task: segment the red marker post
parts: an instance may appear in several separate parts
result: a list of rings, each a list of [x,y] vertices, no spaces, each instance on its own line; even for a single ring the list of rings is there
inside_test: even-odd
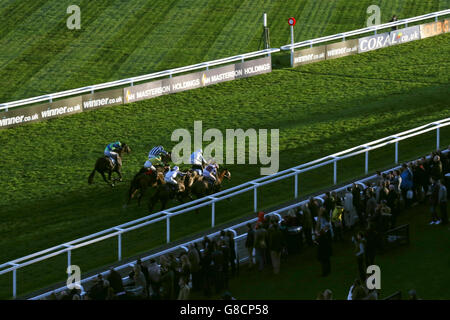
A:
[[[291,37],[291,67],[295,66],[294,65],[294,46],[293,48],[294,42],[294,32],[293,27],[295,26],[296,22],[295,18],[294,17],[290,17],[288,20],[288,24],[290,25]]]

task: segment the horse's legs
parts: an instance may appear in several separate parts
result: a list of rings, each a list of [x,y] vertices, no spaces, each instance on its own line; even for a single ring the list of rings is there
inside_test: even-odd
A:
[[[162,199],[161,200],[161,205],[162,203],[161,207],[161,211],[165,210],[167,203],[168,199],[166,197]]]
[[[123,181],[122,179],[121,166],[118,166],[116,170],[117,174],[118,172],[119,177],[119,181],[121,182]]]
[[[154,206],[158,200],[158,191],[156,191],[152,197],[150,197],[148,205],[149,210],[150,214],[153,210]]]
[[[108,182],[104,173],[105,172],[100,172],[100,173],[102,176],[104,181],[108,184],[110,183]]]
[[[130,188],[128,196],[127,205],[129,205],[131,201],[139,190],[138,188],[134,188],[133,186],[131,187]]]
[[[145,187],[141,187],[139,196],[138,197],[138,206],[140,207],[141,200],[142,198],[145,194],[146,189]]]

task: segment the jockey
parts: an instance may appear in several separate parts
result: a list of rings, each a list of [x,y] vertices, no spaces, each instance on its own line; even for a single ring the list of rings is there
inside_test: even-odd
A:
[[[180,172],[178,166],[175,166],[165,174],[165,182],[169,184],[175,188],[175,192],[179,190],[179,187],[177,181],[174,179],[178,176],[182,176],[186,175],[186,173]]]
[[[192,154],[190,158],[190,161],[192,165],[192,170],[196,171],[201,175],[203,169],[203,165],[206,165],[207,163],[203,157],[202,152],[203,154],[203,150],[201,149],[199,149]]]
[[[162,161],[161,157],[153,157],[145,162],[144,167],[148,169],[146,170],[152,170],[156,172],[156,167],[154,166],[162,166],[164,165]]]
[[[162,155],[167,155],[168,153],[164,150],[163,146],[159,145],[151,149],[149,153],[148,158],[150,159],[154,157],[159,157]]]
[[[122,149],[122,145],[121,142],[117,141],[118,142],[114,142],[107,145],[104,151],[104,155],[111,159],[114,165],[116,163],[118,154],[117,151],[119,151]]]
[[[149,161],[148,159],[143,166],[149,170],[157,171],[155,166],[162,166],[164,165],[162,161],[161,155],[166,155],[168,154],[161,145],[155,147],[151,149],[148,156]]]
[[[213,184],[215,183],[217,179],[216,177],[217,175],[218,165],[214,163],[210,163],[212,164],[208,164],[206,168],[203,171],[203,177],[210,181],[207,181],[211,183]]]

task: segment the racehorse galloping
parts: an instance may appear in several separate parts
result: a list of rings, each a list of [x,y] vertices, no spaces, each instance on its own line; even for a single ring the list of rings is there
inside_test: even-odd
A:
[[[171,160],[171,153],[169,152],[165,155],[161,155],[161,159],[162,165],[155,165],[156,172],[145,167],[142,167],[136,174],[131,182],[130,187],[128,194],[127,203],[122,207],[126,208],[139,190],[138,203],[139,207],[141,200],[145,193],[148,187],[156,187],[157,178],[159,174],[164,174]],[[162,180],[164,180],[164,176],[162,176]]]
[[[138,206],[140,206],[141,200],[145,193],[148,187],[156,187],[158,179],[164,180],[163,171],[158,171],[156,172],[152,170],[148,173],[138,173],[134,178],[131,183],[130,188],[128,192],[128,197],[127,202],[123,207],[126,208],[139,190],[138,202]]]
[[[190,197],[187,189],[192,183],[193,178],[191,172],[186,172],[186,175],[181,178],[177,183],[178,183],[179,192],[175,193],[170,184],[165,182],[162,176],[157,180],[157,184],[156,191],[149,201],[149,212],[152,212],[155,205],[160,201],[161,203],[161,210],[165,209],[168,201],[176,196],[178,201],[183,202],[186,197]]]
[[[131,152],[131,148],[127,144],[123,144],[121,149],[117,151],[117,159],[116,164],[113,164],[111,160],[107,156],[103,156],[97,159],[94,169],[89,176],[88,181],[89,185],[93,183],[94,176],[96,171],[97,171],[102,175],[103,179],[106,183],[111,185],[111,187],[115,187],[114,182],[116,180],[111,181],[111,176],[114,171],[119,175],[119,181],[122,181],[121,167],[122,167],[122,154],[128,154]],[[108,181],[105,176],[105,175],[106,171],[108,174]]]
[[[205,196],[219,191],[224,178],[231,179],[231,174],[229,170],[224,168],[219,171],[217,177],[217,181],[213,184],[206,179],[202,177],[197,178],[191,187],[191,193],[197,197],[197,199]]]

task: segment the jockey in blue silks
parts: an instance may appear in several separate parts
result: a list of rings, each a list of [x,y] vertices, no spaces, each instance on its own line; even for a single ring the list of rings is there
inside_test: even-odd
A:
[[[144,167],[150,170],[156,171],[155,165],[163,165],[162,158],[161,160],[161,155],[166,155],[168,154],[161,145],[160,145],[151,149],[148,156],[148,160],[145,162]]]
[[[116,163],[118,154],[117,151],[119,151],[122,149],[122,145],[121,142],[117,141],[118,142],[114,142],[107,145],[104,151],[105,156],[112,160],[113,164],[115,164]]]

